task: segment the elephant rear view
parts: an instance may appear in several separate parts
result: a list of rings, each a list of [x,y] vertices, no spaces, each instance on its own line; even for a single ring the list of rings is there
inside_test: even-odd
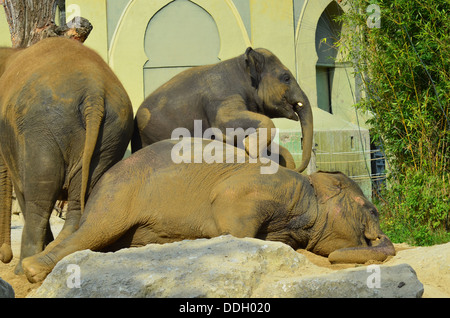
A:
[[[98,54],[76,41],[63,38],[47,38],[28,48],[18,51],[10,56],[6,62],[0,80],[0,132],[2,137],[0,141],[0,180],[7,180],[0,184],[0,204],[2,208],[0,218],[0,259],[4,262],[10,262],[12,255],[9,240],[10,234],[7,230],[9,197],[11,185],[15,188],[17,198],[25,219],[21,247],[21,259],[39,253],[53,238],[49,225],[49,218],[56,200],[68,200],[68,210],[65,225],[57,239],[58,242],[76,229],[89,192],[103,173],[122,158],[130,141],[133,129],[133,113],[130,100],[120,81]],[[20,261],[15,273],[22,271]]]

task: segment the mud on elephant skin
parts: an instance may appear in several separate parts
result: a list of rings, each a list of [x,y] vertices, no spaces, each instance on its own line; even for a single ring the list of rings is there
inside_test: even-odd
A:
[[[364,196],[360,188],[344,174],[319,172],[308,177],[282,166],[274,174],[260,174],[262,163],[191,163],[174,163],[171,159],[175,142],[167,139],[144,148],[117,164],[104,174],[95,187],[89,199],[78,230],[59,244],[23,261],[25,272],[30,282],[36,282],[44,279],[60,259],[76,251],[87,249],[95,251],[113,251],[121,248],[143,246],[150,243],[166,243],[185,239],[210,238],[229,233],[236,237],[252,237],[267,240],[284,242],[295,249],[302,248],[324,256],[332,255],[340,262],[363,262],[373,259],[382,260],[395,253],[393,245],[380,230],[376,208]],[[203,148],[216,144],[228,148],[232,146],[217,141],[201,140]],[[191,140],[185,140],[194,155],[198,152]],[[379,246],[372,246],[380,237],[382,242]],[[233,147],[237,152],[244,151]]]
[[[194,120],[202,121],[202,133],[209,128],[216,128],[222,132],[221,140],[246,150],[250,154],[251,139],[256,139],[261,144],[254,158],[272,143],[273,136],[270,130],[276,128],[271,118],[287,118],[293,120],[300,120],[303,139],[303,159],[297,168],[300,173],[307,167],[311,154],[313,134],[313,118],[309,100],[291,73],[274,54],[265,49],[256,49],[248,48],[244,54],[212,65],[194,67],[178,74],[147,97],[138,109],[135,119],[135,130],[132,141],[133,152],[158,141],[171,138],[174,130],[181,127],[188,129],[190,136],[194,136]],[[294,159],[286,148],[279,146],[280,164],[295,169]],[[265,133],[261,135],[261,129],[266,129]],[[237,134],[237,128],[243,129]],[[228,128],[233,130],[229,133]]]
[[[21,245],[21,259],[41,252],[53,239],[49,224],[49,217],[57,199],[68,201],[67,216],[64,227],[56,240],[61,240],[76,230],[86,200],[94,184],[106,170],[122,159],[133,133],[133,114],[130,100],[122,85],[109,67],[98,54],[74,40],[56,37],[45,39],[25,49],[16,50],[0,49],[0,57],[5,57],[0,63],[3,73],[0,78],[0,170],[0,260],[8,263],[12,257],[10,234],[11,190],[13,186],[25,220]],[[15,273],[21,273],[20,261]]]

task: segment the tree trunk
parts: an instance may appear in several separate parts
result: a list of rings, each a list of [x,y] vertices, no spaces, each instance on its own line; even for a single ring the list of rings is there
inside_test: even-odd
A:
[[[33,44],[46,37],[58,36],[62,36],[75,39],[84,42],[91,30],[92,26],[89,21],[81,17],[77,17],[65,25],[57,26],[55,22],[55,16],[57,5],[63,6],[64,1],[58,0],[0,0],[4,7],[8,24],[10,29],[12,44],[12,48],[24,48]]]

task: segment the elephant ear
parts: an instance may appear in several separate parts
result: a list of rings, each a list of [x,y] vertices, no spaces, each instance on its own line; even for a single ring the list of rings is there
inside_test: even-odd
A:
[[[265,59],[263,55],[257,52],[250,47],[248,47],[245,53],[246,59],[246,63],[249,70],[252,83],[252,86],[256,88],[257,89],[261,80],[261,75],[263,71],[265,62]]]
[[[340,194],[343,189],[348,186],[341,180],[342,173],[336,173],[320,172],[320,171],[310,175],[309,178],[310,184],[313,186],[315,194],[320,204],[326,203],[330,199]]]

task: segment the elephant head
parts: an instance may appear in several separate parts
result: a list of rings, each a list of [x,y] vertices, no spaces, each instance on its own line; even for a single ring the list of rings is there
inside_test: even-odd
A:
[[[304,171],[308,165],[311,155],[313,136],[313,120],[311,106],[307,97],[292,74],[273,53],[265,49],[256,49],[248,48],[245,53],[247,66],[251,77],[252,85],[257,91],[258,98],[261,102],[264,114],[271,118],[285,118],[293,120],[300,120],[303,139],[303,150],[302,161],[296,170],[300,172]]]
[[[395,255],[395,250],[393,245],[386,235],[381,231],[379,224],[379,215],[375,206],[366,198],[358,185],[353,181],[341,173],[327,173],[319,172],[308,176],[318,201],[318,213],[313,229],[314,234],[306,248],[316,254],[328,256],[330,263],[364,263],[369,260],[383,261],[390,255]]]

